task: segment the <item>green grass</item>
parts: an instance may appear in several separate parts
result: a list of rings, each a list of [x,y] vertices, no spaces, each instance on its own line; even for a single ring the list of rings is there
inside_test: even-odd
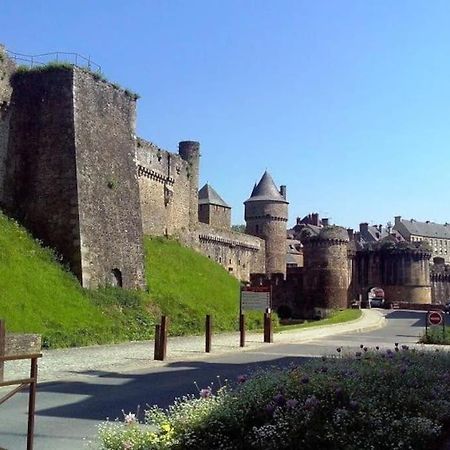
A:
[[[146,273],[152,299],[170,319],[170,332],[177,335],[194,334],[204,333],[204,322],[206,314],[212,314],[214,331],[229,331],[237,329],[239,309],[239,281],[230,275],[223,267],[197,252],[186,248],[176,241],[160,237],[146,238],[145,245],[147,269]],[[247,314],[247,324],[250,329],[262,327],[262,313]]]
[[[56,262],[53,252],[44,248],[14,221],[7,219],[0,211],[0,317],[6,320],[7,330],[11,332],[29,332],[42,334],[45,347],[59,347],[123,341],[129,339],[150,337],[149,327],[143,328],[137,325],[141,322],[151,323],[152,316],[146,312],[144,299],[136,293],[111,288],[94,291],[83,290],[75,277]]]
[[[289,325],[281,325],[277,327],[277,331],[295,330],[320,326],[327,325],[337,324],[355,320],[361,317],[362,313],[361,309],[346,309],[344,310],[340,310],[333,312],[330,316],[323,320],[307,321],[301,324]]]
[[[442,326],[437,326],[429,327],[427,335],[424,333],[420,340],[421,343],[428,344],[450,345],[450,327],[448,324],[445,329],[445,334]],[[444,319],[446,318],[444,315]]]

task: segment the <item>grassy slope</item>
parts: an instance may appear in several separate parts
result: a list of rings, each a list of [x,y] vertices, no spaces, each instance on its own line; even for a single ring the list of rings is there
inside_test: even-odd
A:
[[[42,248],[37,241],[33,240],[24,229],[0,213],[0,317],[6,320],[7,330],[14,332],[32,332],[43,334],[45,346],[64,346],[111,342],[133,338],[140,334],[135,325],[136,320],[142,317],[146,318],[141,304],[142,300],[134,293],[121,292],[113,289],[105,289],[93,292],[83,290],[74,276],[55,262],[55,257],[50,250]],[[125,305],[129,306],[126,310],[126,314],[121,313]]]
[[[231,330],[235,328],[237,315],[239,283],[220,266],[194,251],[183,247],[176,242],[158,238],[146,238],[146,257],[148,282],[151,293],[139,293],[110,288],[93,291],[82,290],[74,276],[56,263],[52,252],[43,248],[18,224],[8,219],[0,211],[0,318],[5,318],[8,331],[43,333],[45,345],[53,347],[81,345],[151,338],[156,318],[162,311],[170,317],[170,334],[188,334],[202,331],[205,314],[214,314],[215,330]]]
[[[176,334],[185,334],[189,332],[202,332],[204,325],[204,318],[206,314],[212,314],[216,330],[231,330],[235,328],[237,318],[239,310],[239,282],[220,266],[199,253],[187,249],[175,241],[162,238],[146,238],[145,244],[147,268],[147,279],[152,299],[161,307],[162,312],[170,316],[171,326],[171,333]]]

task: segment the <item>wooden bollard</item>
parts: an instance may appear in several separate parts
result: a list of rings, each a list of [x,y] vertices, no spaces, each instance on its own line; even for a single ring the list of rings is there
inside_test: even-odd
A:
[[[0,356],[5,356],[6,350],[6,332],[5,321],[1,319],[0,320]],[[4,363],[2,360],[0,363],[0,382],[4,382]]]
[[[211,349],[212,329],[212,320],[210,315],[206,315],[205,324],[205,351],[206,353],[210,353]]]
[[[267,343],[273,343],[273,330],[271,317],[271,313],[269,312],[265,312],[264,315],[264,342]]]
[[[163,315],[164,316],[161,316],[160,340],[159,359],[163,361],[166,359],[167,351],[167,344],[168,324],[168,320],[167,316]]]
[[[160,349],[160,324],[156,324],[155,327],[154,346],[154,360],[158,360],[159,359]]]
[[[239,322],[240,338],[240,347],[244,347],[245,345],[245,316],[244,314],[240,314]]]

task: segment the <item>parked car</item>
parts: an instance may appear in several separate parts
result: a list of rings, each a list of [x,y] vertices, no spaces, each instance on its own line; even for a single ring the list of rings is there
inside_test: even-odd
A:
[[[373,308],[383,308],[384,306],[384,298],[377,297],[373,297],[375,298],[370,299],[370,306]]]
[[[450,314],[450,301],[449,301],[445,304],[444,309],[444,313],[449,314]]]

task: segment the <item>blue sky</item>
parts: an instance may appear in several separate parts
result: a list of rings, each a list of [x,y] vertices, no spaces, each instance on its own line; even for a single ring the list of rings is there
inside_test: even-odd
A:
[[[266,168],[278,184],[287,184],[291,224],[300,216],[316,211],[338,224],[356,228],[361,221],[384,223],[396,216],[450,223],[450,204],[447,193],[450,186],[450,1],[381,0],[377,1],[197,0],[124,1],[90,0],[0,0],[0,40],[12,51],[34,54],[56,51],[72,51],[89,56],[101,65],[106,77],[141,94],[138,106],[138,134],[169,150],[176,151],[178,141],[190,139],[202,142],[201,185],[208,181],[233,208],[233,223],[243,223],[243,203]]]

